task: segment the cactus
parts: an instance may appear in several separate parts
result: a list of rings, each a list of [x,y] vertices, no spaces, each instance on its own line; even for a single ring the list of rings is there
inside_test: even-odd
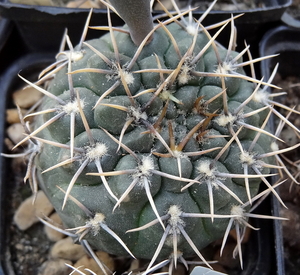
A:
[[[273,174],[270,169],[283,169],[288,173],[279,157],[284,150],[278,150],[279,135],[284,123],[299,132],[289,121],[274,109],[273,95],[266,91],[268,87],[276,88],[270,81],[257,80],[253,71],[253,64],[267,57],[252,59],[247,46],[241,53],[235,52],[235,38],[234,17],[212,27],[220,28],[213,37],[201,23],[208,11],[198,20],[192,19],[192,10],[180,12],[176,15],[166,12],[170,18],[152,25],[149,1],[138,1],[145,5],[145,9],[138,10],[138,15],[127,14],[130,5],[134,6],[138,2],[131,0],[124,11],[122,6],[126,1],[110,1],[128,24],[121,28],[112,27],[108,11],[109,26],[107,34],[98,39],[83,42],[86,29],[79,45],[74,49],[66,36],[70,51],[62,51],[57,57],[57,62],[45,70],[37,84],[21,79],[46,95],[37,112],[30,114],[36,118],[31,131],[27,125],[27,136],[17,146],[28,140],[30,144],[26,154],[30,155],[28,174],[33,191],[37,190],[37,183],[44,190],[62,219],[66,228],[78,239],[97,249],[119,256],[127,255],[150,260],[146,274],[166,264],[170,264],[170,269],[176,266],[178,261],[186,263],[186,258],[197,255],[207,266],[211,267],[199,251],[215,240],[223,237],[223,249],[230,229],[236,228],[238,238],[237,251],[242,266],[241,243],[246,227],[251,227],[247,221],[248,217],[267,218],[251,212],[257,202],[271,192],[283,203],[274,188],[282,182],[272,186],[265,178]],[[226,25],[232,26],[229,45],[226,49],[215,40]],[[268,123],[271,114],[277,115],[281,122],[275,135],[270,132]],[[250,66],[253,76],[246,76],[243,66]],[[39,84],[53,77],[46,90]],[[262,182],[266,186],[265,191],[257,193]],[[246,53],[250,57],[248,62],[241,59]],[[297,145],[285,150],[293,150]]]

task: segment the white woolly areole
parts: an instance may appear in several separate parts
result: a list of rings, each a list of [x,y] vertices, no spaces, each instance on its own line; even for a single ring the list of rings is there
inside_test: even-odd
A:
[[[233,205],[231,209],[231,215],[235,215],[239,217],[237,217],[233,218],[239,222],[242,222],[240,221],[244,220],[245,216],[244,213],[245,211],[243,207],[239,205]]]
[[[177,258],[178,260],[181,256],[182,257],[183,254],[184,253],[179,250],[177,250]],[[175,257],[174,252],[172,252],[169,257],[169,259],[174,259]],[[173,239],[170,241],[172,241],[171,245],[168,246],[171,246],[173,247]]]
[[[145,112],[141,112],[140,108],[135,108],[132,106],[130,107],[129,108],[131,115],[132,116],[137,120],[142,119],[147,120],[148,117],[146,113]]]
[[[93,160],[98,159],[105,155],[107,152],[107,146],[103,143],[98,143],[93,147],[88,147],[86,152],[86,156],[89,160]]]
[[[66,105],[62,106],[63,111],[67,114],[70,115],[71,113],[75,113],[75,114],[79,113],[79,109],[80,111],[77,100],[73,100],[75,101],[70,102],[69,101]],[[80,100],[80,105],[83,110],[84,107],[84,101],[82,100]]]
[[[227,73],[234,70],[234,68],[230,62],[223,62],[223,63],[218,65],[218,67],[215,71],[215,73],[222,74],[229,74]]]
[[[279,146],[278,145],[275,141],[271,143],[270,147],[273,152],[275,152],[279,150]]]
[[[198,166],[197,169],[199,172],[200,173],[204,174],[208,177],[212,177],[214,174],[214,169],[211,169],[210,166],[211,162],[207,160],[205,161],[201,161]]]
[[[104,222],[105,216],[101,213],[96,213],[94,217],[95,218],[90,219],[86,224],[92,229],[94,237],[96,235],[97,235],[100,230],[100,224]]]
[[[215,119],[216,123],[220,124],[218,125],[224,127],[228,125],[229,124],[233,124],[237,119],[237,117],[233,115],[230,112],[228,115],[222,114]]]
[[[259,103],[266,104],[267,104],[267,103],[269,99],[269,92],[262,90],[258,90],[253,96],[252,100]]]
[[[183,220],[180,217],[182,213],[181,208],[176,205],[171,205],[168,211],[168,213],[170,216],[169,220],[168,218],[168,223],[171,225],[172,229],[170,230],[170,234],[172,234],[175,229],[176,231],[176,233],[180,233],[180,230],[176,227],[179,225],[180,225],[184,226],[185,224]]]
[[[134,83],[134,78],[132,73],[127,71],[123,69],[122,70],[122,75],[124,80],[127,85],[130,85]],[[121,78],[121,72],[118,72],[118,78]]]
[[[195,24],[190,24],[186,26],[186,30],[188,34],[189,33],[192,37],[193,36],[197,35],[198,29],[197,30],[197,25]]]
[[[175,150],[171,151],[173,152],[173,156],[176,158],[186,158],[186,157],[183,153],[182,151]]]
[[[240,154],[240,159],[242,163],[245,163],[249,165],[249,166],[253,165],[256,161],[253,154],[248,153],[250,152],[245,151]]]
[[[181,67],[181,68],[180,72],[178,76],[178,80],[179,84],[183,85],[184,84],[188,83],[188,81],[192,78],[190,74],[190,69],[191,69],[189,65],[185,64],[184,63]]]
[[[82,59],[83,57],[83,53],[80,51],[76,51],[74,52],[70,52],[69,55],[70,56],[72,61],[78,61]]]
[[[154,163],[152,158],[148,156],[149,157],[145,157],[142,159],[142,163],[139,165],[138,166],[138,171],[135,176],[138,177],[139,177],[143,176],[148,177],[152,175],[152,171],[154,168]]]
[[[60,56],[65,56],[68,58],[66,59],[71,59],[71,61],[75,62],[81,60],[83,57],[84,56],[82,51],[66,51],[59,53],[56,57],[57,60],[59,60],[63,58],[64,58],[66,57],[62,57]]]

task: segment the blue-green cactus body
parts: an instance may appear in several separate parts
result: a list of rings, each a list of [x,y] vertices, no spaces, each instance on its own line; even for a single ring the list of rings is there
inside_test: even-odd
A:
[[[127,33],[113,32],[119,52],[115,52],[110,34],[86,43],[94,48],[84,45],[82,49],[83,57],[71,63],[71,74],[67,74],[67,66],[59,71],[47,90],[67,102],[72,102],[76,105],[78,95],[90,132],[86,129],[79,111],[64,112],[63,116],[37,134],[41,138],[71,146],[71,113],[75,113],[74,156],[70,155],[70,149],[43,143],[42,150],[36,160],[40,185],[52,202],[67,228],[74,228],[86,225],[92,219],[72,198],[77,200],[93,214],[100,213],[104,215],[104,223],[119,236],[133,254],[139,258],[151,259],[165,231],[155,211],[162,217],[168,214],[174,204],[182,213],[230,214],[232,206],[247,202],[248,196],[243,178],[227,177],[223,174],[245,174],[244,165],[241,159],[241,146],[246,152],[250,147],[252,156],[270,152],[271,137],[263,134],[252,144],[258,131],[243,126],[236,138],[231,141],[233,135],[246,123],[260,129],[268,113],[264,111],[248,116],[242,116],[262,106],[252,101],[236,113],[239,107],[250,96],[256,86],[242,78],[220,77],[206,73],[217,73],[218,65],[236,58],[237,53],[228,51],[218,46],[210,46],[193,64],[193,59],[210,40],[205,33],[199,32],[194,45],[194,37],[178,24],[173,23],[166,26],[176,42],[176,46],[163,26],[156,30],[150,43],[144,46],[134,63],[128,67],[137,50]],[[178,249],[185,257],[195,254],[194,250],[180,231],[173,232],[181,226],[199,250],[224,235],[229,218],[182,217],[173,223],[158,258],[167,258],[173,251],[173,235],[178,234]],[[126,251],[117,240],[101,228],[90,232],[83,237],[95,248],[117,255],[127,255]],[[39,116],[35,124],[37,128],[62,111],[63,106],[54,99],[45,98],[40,109],[58,108],[56,112]],[[249,189],[252,197],[257,193],[261,178],[249,178]],[[64,206],[65,192],[79,169],[78,175]],[[132,232],[127,231],[144,225],[157,219],[157,223],[143,230]],[[135,180],[135,184],[125,198],[116,205],[118,201]],[[46,169],[69,159],[68,163],[42,173]],[[259,167],[260,174],[269,174],[269,168]],[[147,185],[155,206],[151,205],[145,185]],[[224,184],[236,197],[218,185],[218,181]],[[172,223],[170,219],[165,219],[161,222],[167,227]],[[246,174],[257,175],[255,171],[249,167]],[[243,69],[239,68],[234,72],[244,75]],[[208,185],[212,187],[212,198],[210,198]],[[101,152],[93,156],[98,145]],[[194,127],[199,127],[187,138]],[[75,96],[70,96],[70,86]],[[203,154],[198,152],[214,149]],[[230,145],[219,153],[230,141]],[[103,176],[107,182],[107,187],[103,182]],[[213,210],[210,205],[213,197]],[[98,171],[100,165],[103,175]],[[108,59],[102,58],[97,51]],[[230,114],[233,118],[226,121]],[[224,99],[227,106],[224,110]],[[218,95],[214,100],[209,100]]]

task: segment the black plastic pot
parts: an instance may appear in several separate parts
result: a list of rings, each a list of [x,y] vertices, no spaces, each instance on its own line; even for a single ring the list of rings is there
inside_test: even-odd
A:
[[[0,151],[8,153],[4,145],[5,132],[6,126],[6,109],[12,107],[12,92],[24,86],[24,84],[18,76],[19,72],[25,77],[29,77],[33,81],[37,79],[38,71],[40,71],[52,62],[53,62],[53,55],[38,54],[33,55],[26,55],[16,60],[6,69],[5,73],[0,76],[0,93],[1,97],[0,106]],[[15,273],[12,264],[10,249],[10,225],[12,221],[11,205],[12,199],[12,192],[16,189],[16,185],[13,181],[12,176],[14,172],[9,159],[1,157],[0,164],[0,171],[1,175],[0,180],[0,257],[0,275],[14,275]]]
[[[300,76],[300,62],[299,64],[300,56],[300,30],[286,26],[280,26],[273,29],[266,33],[261,43],[260,48],[260,55],[266,55],[278,53],[281,54],[274,58],[266,60],[261,63],[261,70],[266,79],[270,76],[270,70],[279,62],[280,64],[279,69],[279,73],[284,77],[291,75]]]
[[[0,18],[0,52],[1,52],[5,45],[9,37],[13,27],[11,20],[3,18]]]
[[[65,30],[68,29],[68,34],[72,42],[76,44],[79,42],[82,31],[89,12],[88,10],[62,8],[56,7],[34,6],[13,4],[6,2],[0,2],[0,13],[3,17],[11,19],[16,25],[23,39],[28,50],[34,52],[38,51],[51,52],[57,52]],[[107,20],[107,14],[106,10],[95,10],[94,12],[98,16],[93,15],[90,24],[95,26],[102,25],[108,25]],[[90,30],[88,34],[88,39],[99,37],[104,32]],[[120,25],[124,23],[119,17],[113,14],[112,18],[115,25]]]
[[[9,50],[10,50],[10,54],[9,55],[8,47],[8,41],[12,34],[14,27],[14,25],[12,21],[8,19],[0,17],[0,52],[1,60],[0,73],[1,75],[1,71],[10,63],[10,56],[14,54],[16,54],[15,53],[11,47]]]
[[[295,2],[290,6],[287,9],[282,16],[282,21],[288,26],[296,28],[300,28],[300,9]]]
[[[277,63],[279,63],[278,72],[282,79],[293,76],[300,77],[300,29],[296,29],[291,27],[285,26],[280,26],[273,29],[266,33],[261,42],[260,47],[260,55],[280,54],[278,56],[271,59],[264,60],[261,64],[261,73],[264,78],[268,79],[272,71]],[[276,239],[276,245],[277,255],[283,255],[284,251],[282,237],[282,231],[281,226],[279,221],[274,221],[274,228],[275,232],[277,231],[276,235],[281,238]],[[284,272],[284,258],[283,256],[277,259],[277,264],[282,267],[282,272]],[[278,215],[279,210],[276,206],[274,209],[274,215]]]
[[[28,48],[33,51],[39,50],[48,51],[57,51],[65,28],[68,28],[71,39],[75,44],[79,42],[81,32],[89,10],[83,9],[39,6],[35,6],[16,4],[11,3],[7,0],[0,0],[0,15],[13,20],[16,24]],[[279,21],[286,8],[290,5],[292,0],[264,0],[265,8],[260,8],[248,10],[234,11],[212,11],[205,21],[207,25],[221,21],[230,18],[231,14],[237,14],[244,13],[244,15],[235,22],[240,32],[239,40],[242,47],[245,39],[249,43],[257,43],[264,32]],[[107,21],[106,10],[95,9],[91,21],[91,25],[107,25]],[[112,15],[113,25],[120,25],[124,23],[116,15]],[[99,31],[97,32],[89,31],[89,38],[100,37]],[[200,15],[204,12],[199,10],[194,12],[195,16]]]

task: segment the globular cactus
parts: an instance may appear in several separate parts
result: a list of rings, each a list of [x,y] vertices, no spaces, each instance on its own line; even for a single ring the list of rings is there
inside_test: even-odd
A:
[[[253,64],[261,59],[252,59],[247,47],[240,53],[234,51],[234,17],[215,26],[220,30],[212,37],[200,22],[191,18],[191,10],[175,15],[168,13],[169,19],[153,24],[150,18],[132,23],[126,15],[119,4],[127,1],[111,1],[130,27],[117,28],[109,26],[109,33],[99,38],[82,43],[74,49],[58,54],[58,62],[49,68],[45,78],[54,77],[46,90],[35,84],[25,81],[46,95],[35,115],[36,119],[31,131],[23,141],[30,140],[35,159],[30,163],[34,187],[37,181],[53,204],[67,228],[81,240],[85,240],[92,248],[102,250],[115,255],[130,255],[138,258],[151,259],[147,272],[151,272],[156,260],[169,259],[161,263],[182,261],[189,256],[197,255],[208,265],[199,250],[223,236],[224,247],[230,229],[236,227],[238,236],[237,250],[241,258],[241,240],[250,216],[261,217],[251,213],[251,204],[271,191],[281,201],[274,188],[265,178],[271,174],[271,169],[281,169],[275,160],[281,152],[276,143],[281,141],[277,134],[270,133],[268,123],[271,113],[276,113],[282,121],[280,127],[288,121],[273,109],[274,102],[266,87],[273,86],[270,81],[256,80],[254,73],[247,77],[242,67],[249,66],[253,70]],[[215,39],[226,25],[231,25],[232,33],[228,48],[224,48]],[[257,195],[261,181],[267,186],[266,190]],[[148,1],[129,1],[133,7],[135,2],[142,2],[150,8]],[[250,56],[250,61],[242,61],[243,54]],[[135,34],[138,25],[143,29]],[[189,13],[190,18],[183,17]]]

